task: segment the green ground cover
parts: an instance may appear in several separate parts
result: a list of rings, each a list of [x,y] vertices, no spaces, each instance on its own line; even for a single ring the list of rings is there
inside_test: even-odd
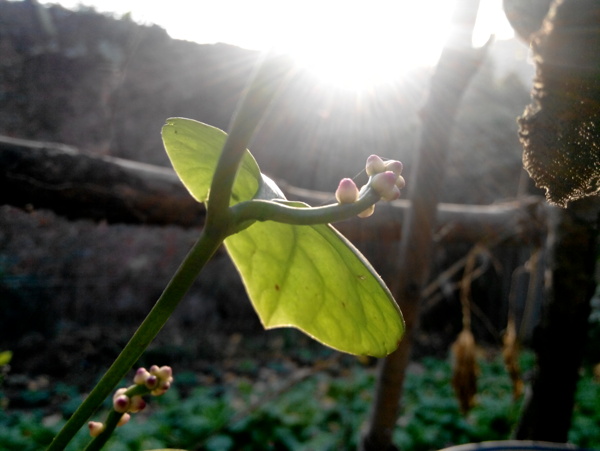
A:
[[[373,395],[375,368],[333,353],[311,366],[292,364],[284,360],[262,365],[251,359],[238,360],[233,368],[216,378],[189,372],[176,373],[176,384],[165,396],[151,400],[146,412],[134,415],[131,422],[118,430],[107,448],[112,451],[139,450],[166,447],[214,451],[241,450],[355,450],[362,425],[368,414]],[[405,403],[394,440],[403,450],[430,450],[467,442],[507,439],[518,417],[521,400],[513,401],[511,384],[499,357],[482,359],[477,404],[466,417],[461,414],[451,386],[451,365],[448,361],[428,358],[412,365],[406,382]],[[0,412],[0,449],[38,450],[48,443],[67,417],[77,406],[82,395],[68,385],[58,384],[50,388],[24,390],[20,396],[20,405],[26,408],[14,409],[5,401]],[[570,441],[584,448],[600,448],[600,382],[594,378],[591,368],[582,372]],[[90,437],[84,429],[68,449],[81,450]],[[58,397],[63,400],[59,412],[51,412],[42,407],[44,402]],[[531,354],[524,354],[520,359],[526,375],[533,362]]]

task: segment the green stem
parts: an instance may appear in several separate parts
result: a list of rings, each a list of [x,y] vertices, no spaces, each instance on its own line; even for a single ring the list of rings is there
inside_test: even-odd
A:
[[[241,159],[256,128],[263,117],[290,67],[287,60],[282,57],[268,56],[258,68],[233,119],[229,134],[216,168],[211,187],[210,201],[208,205],[206,223],[198,241],[187,256],[155,305],[121,353],[96,386],[65,425],[49,446],[48,451],[63,450],[77,432],[135,363],[166,322],[201,270],[221,244],[230,231],[235,228],[229,208],[231,192]]]
[[[196,243],[184,260],[158,300],[143,322],[112,365],[87,397],[50,444],[48,451],[54,451],[63,450],[77,432],[122,379],[139,358],[164,325],[180,301],[191,286],[198,274],[222,243],[224,237],[221,232],[211,233],[209,229],[205,227]]]
[[[112,409],[111,409],[105,422],[103,431],[89,443],[85,450],[86,451],[99,451],[107,442],[117,426],[124,413],[120,413]],[[131,385],[124,394],[130,397],[148,395],[151,391],[144,385]]]
[[[267,55],[259,65],[247,88],[229,127],[229,133],[216,167],[210,190],[210,196],[207,208],[206,224],[216,223],[222,226],[229,223],[230,214],[229,207],[232,189],[242,157],[258,125],[264,117],[267,110],[290,70],[289,60],[283,56]]]
[[[334,204],[318,207],[304,208],[286,204],[278,201],[254,200],[242,202],[230,208],[234,224],[243,224],[249,221],[260,221],[271,220],[282,223],[301,225],[312,225],[337,222],[351,218],[362,212],[380,200],[380,194],[369,188],[358,201],[350,204]]]

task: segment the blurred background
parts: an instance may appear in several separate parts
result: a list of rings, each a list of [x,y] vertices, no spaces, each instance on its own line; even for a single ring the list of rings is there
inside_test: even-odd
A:
[[[250,146],[263,172],[288,185],[333,194],[341,177],[352,177],[364,182],[363,163],[371,153],[403,161],[408,180],[419,142],[420,112],[427,96],[431,74],[448,35],[452,2],[344,2],[160,2],[150,2],[46,3],[0,0],[0,136],[66,144],[84,155],[109,156],[170,168],[159,132],[167,117],[188,117],[226,130],[245,83],[261,52],[271,48],[293,54],[298,67]],[[114,357],[153,304],[197,236],[200,227],[160,226],[67,218],[32,204],[0,206],[0,349],[13,351],[3,401],[9,410],[43,407],[45,420],[52,425],[60,402],[76,397],[49,388],[62,381],[80,388],[89,386]],[[370,371],[355,383],[370,386],[374,361],[337,355],[293,330],[263,331],[227,254],[219,251],[144,358],[150,363],[168,364],[187,375],[190,385],[275,378],[283,373],[288,380],[314,373],[315,362],[326,362],[333,374],[351,378],[356,364]],[[516,119],[527,105],[534,72],[525,43],[514,38],[498,1],[482,0],[473,45],[481,47],[491,34],[496,37],[461,103],[451,140],[442,203],[487,205],[515,198],[524,182]],[[509,294],[514,294],[523,343],[527,343],[539,315],[539,296],[526,306],[529,273],[515,279],[512,272],[530,258],[532,248],[509,243],[479,256],[481,273],[472,285],[474,309],[473,330],[482,349],[499,349],[508,314]],[[472,248],[473,243],[454,242],[435,249],[434,266],[414,351],[415,363],[434,356],[445,361],[450,345],[463,325],[457,285],[462,273],[443,273]],[[356,244],[376,267],[386,257],[385,243],[372,243],[372,238]],[[200,449],[239,449],[216,433],[213,445],[197,445]],[[47,396],[37,400],[33,394],[42,390]],[[505,407],[515,415],[515,408],[508,400]],[[511,429],[502,423],[498,435]],[[266,377],[259,368],[271,368]],[[276,449],[312,449],[290,446]]]

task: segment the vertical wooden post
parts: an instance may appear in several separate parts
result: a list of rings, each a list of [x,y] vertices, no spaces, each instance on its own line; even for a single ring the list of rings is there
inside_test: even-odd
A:
[[[485,55],[485,49],[473,49],[470,43],[479,5],[479,0],[458,1],[453,22],[456,30],[443,51],[430,83],[429,97],[422,111],[422,129],[420,147],[416,165],[409,175],[409,195],[411,205],[402,229],[402,236],[399,249],[392,253],[385,267],[379,269],[399,304],[406,322],[406,334],[396,351],[380,362],[376,394],[368,427],[359,448],[365,451],[383,451],[396,449],[392,442],[392,433],[397,420],[405,372],[410,356],[414,332],[417,325],[422,288],[429,274],[432,248],[432,236],[439,199],[441,194],[451,134],[460,101],[472,77],[476,72]]]

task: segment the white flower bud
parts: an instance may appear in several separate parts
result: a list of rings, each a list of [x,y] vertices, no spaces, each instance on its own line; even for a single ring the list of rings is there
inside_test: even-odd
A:
[[[147,379],[150,375],[150,374],[145,368],[141,367],[136,371],[133,381],[136,385],[144,385]]]
[[[146,407],[146,403],[142,396],[138,395],[135,395],[131,397],[131,401],[128,412],[134,413],[138,412],[142,410]]]
[[[367,159],[365,168],[368,175],[371,176],[385,171],[385,165],[383,161],[379,156],[375,155],[370,155]]]
[[[159,383],[160,379],[155,374],[151,374],[146,380],[145,385],[149,390],[151,390],[157,387]]]
[[[362,212],[357,215],[360,218],[366,218],[372,215],[373,214],[375,209],[375,205],[374,204]]]
[[[104,430],[105,429],[105,425],[104,424],[100,422],[90,421],[89,423],[88,421],[88,426],[91,437],[96,437],[100,435]]]
[[[156,396],[160,396],[164,394],[170,387],[170,382],[165,382],[155,389],[151,391],[151,395]]]
[[[390,171],[394,172],[397,176],[400,176],[402,172],[403,168],[403,164],[399,161],[395,160],[390,160],[386,162],[385,163],[385,171]]]
[[[371,187],[382,197],[386,196],[395,186],[396,181],[397,177],[392,171],[387,171],[374,175],[371,180]]]
[[[393,186],[393,188],[389,191],[382,195],[382,199],[386,201],[392,201],[397,199],[400,197],[401,193],[398,187],[397,186]]]
[[[119,420],[117,424],[117,427],[123,426],[124,425],[129,422],[129,421],[131,417],[129,413],[124,413]]]
[[[405,179],[402,176],[398,176],[398,177],[395,184],[399,189],[403,189],[406,185]]]
[[[162,366],[157,370],[155,374],[162,380],[165,381],[172,380],[172,368],[169,366]]]
[[[124,395],[119,395],[114,397],[113,400],[113,408],[116,412],[120,413],[124,413],[128,411],[130,406],[131,402],[130,398],[126,395],[122,394]]]
[[[348,178],[343,178],[340,182],[336,191],[335,194],[337,201],[341,204],[348,204],[356,202],[358,198],[359,192],[357,187],[353,180]]]

